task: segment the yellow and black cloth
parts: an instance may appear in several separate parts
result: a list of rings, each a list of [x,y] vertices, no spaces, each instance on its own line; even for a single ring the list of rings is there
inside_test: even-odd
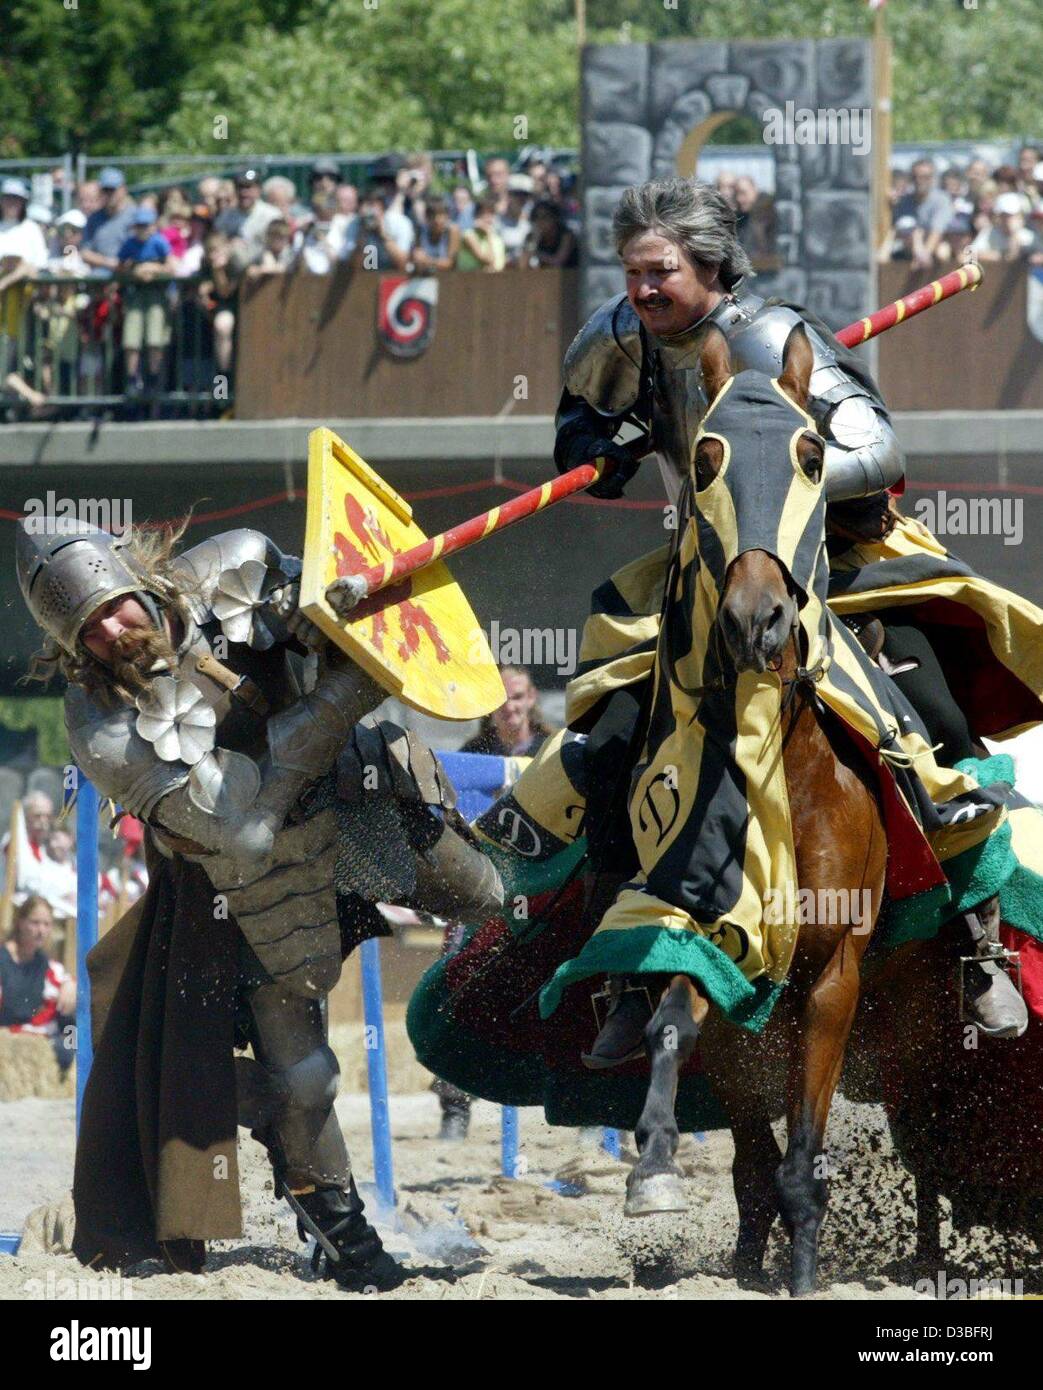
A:
[[[845,612],[886,610],[890,588],[919,583],[922,602],[937,583],[954,613],[973,612],[990,638],[992,681],[1009,683],[1017,710],[1043,719],[1043,683],[1033,656],[1043,614],[959,566],[918,524],[902,522],[889,541],[851,553],[867,564],[902,559],[862,593],[848,575],[850,555],[831,567],[825,551],[822,491],[800,474],[790,446],[807,421],[762,377],[759,391],[736,379],[703,427],[727,437],[748,416],[770,413],[786,437],[755,442],[771,488],[750,496],[733,458],[711,487],[691,496],[677,543],[635,560],[598,587],[583,635],[579,670],[567,690],[567,728],[547,741],[516,784],[476,821],[474,829],[505,879],[504,915],[468,929],[458,949],[427,971],[410,1004],[407,1027],[421,1062],[454,1084],[499,1103],[542,1106],[550,1123],[635,1125],[644,1100],[648,1075],[637,1062],[610,1073],[585,1072],[579,1061],[600,1027],[591,999],[605,973],[691,972],[736,1023],[756,1031],[765,1024],[786,974],[795,938],[792,918],[764,911],[763,891],[794,872],[794,855],[778,738],[780,681],[771,671],[695,695],[726,670],[708,634],[729,557],[755,544],[780,558],[801,594],[800,631],[805,669],[822,671],[813,687],[876,769],[889,841],[887,914],[873,936],[880,949],[934,934],[949,917],[998,890],[1003,920],[1018,933],[1043,941],[1043,817],[1012,789],[1013,765],[1006,755],[938,767],[914,712],[833,614],[833,585],[840,576]],[[680,1076],[676,1115],[682,1128],[715,1128],[726,1121],[695,1062]],[[597,894],[606,881],[625,884],[604,913]],[[610,811],[622,799],[623,826]]]
[[[804,667],[816,674],[815,693],[839,718],[880,771],[890,847],[888,889],[894,903],[930,892],[952,912],[987,896],[994,877],[986,842],[1005,823],[1004,790],[980,787],[970,774],[937,766],[917,715],[827,607],[829,583],[822,486],[807,477],[796,462],[796,438],[815,424],[773,382],[753,372],[731,379],[703,420],[702,430],[725,441],[726,462],[711,485],[692,494],[673,558],[665,547],[627,567],[598,591],[581,649],[580,670],[568,691],[569,724],[584,728],[616,689],[652,678],[653,688],[646,740],[630,795],[630,827],[639,865],[578,955],[562,964],[542,993],[542,1008],[549,1015],[575,980],[607,973],[690,972],[735,1020],[759,1027],[773,990],[786,978],[799,925],[790,894],[785,912],[765,912],[783,886],[797,881],[781,746],[781,679],[773,671],[734,674],[712,633],[725,575],[735,556],[755,548],[776,556],[801,594],[800,625]],[[535,843],[563,844],[560,755],[567,746],[558,740],[546,749],[512,791],[512,805],[496,807],[479,821],[478,832],[504,849],[504,822]],[[987,874],[967,870],[959,904],[953,903],[943,866],[954,860],[990,866]],[[571,785],[570,822],[575,827],[585,810]]]

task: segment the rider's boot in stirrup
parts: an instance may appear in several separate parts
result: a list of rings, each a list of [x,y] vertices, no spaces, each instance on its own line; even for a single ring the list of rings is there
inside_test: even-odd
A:
[[[1003,950],[999,937],[1000,916],[998,900],[995,896],[979,904],[976,908],[953,919],[949,924],[962,954],[974,958],[961,962],[963,1009],[965,1017],[976,1025],[983,1034],[993,1039],[1013,1039],[1022,1035],[1028,1026],[1028,1012],[1024,1001],[1005,968]]]
[[[644,1031],[653,1013],[649,992],[643,987],[631,985],[625,976],[609,976],[606,990],[598,998],[607,999],[607,1012],[605,1021],[590,1051],[581,1055],[582,1065],[593,1070],[608,1069],[645,1056],[645,1040]]]

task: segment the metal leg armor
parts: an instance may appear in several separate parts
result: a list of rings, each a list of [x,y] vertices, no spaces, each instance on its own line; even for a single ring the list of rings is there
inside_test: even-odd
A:
[[[333,1107],[340,1073],[335,1056],[328,1045],[324,1000],[308,999],[274,983],[260,986],[250,997],[251,1041],[257,1061],[264,1070],[269,1088],[271,1122],[269,1128],[278,1150],[283,1181],[292,1190],[318,1186],[345,1186],[351,1178],[350,1160]]]
[[[387,1290],[399,1286],[407,1274],[383,1249],[379,1236],[364,1218],[364,1206],[351,1175],[350,1161],[334,1108],[340,1070],[327,1042],[326,1000],[309,999],[273,983],[261,985],[250,997],[251,1039],[257,1065],[243,1070],[243,1077],[251,1077],[254,1094],[241,1097],[241,1109],[251,1111],[255,1133],[267,1146],[275,1171],[277,1195],[285,1196],[297,1217],[300,1236],[316,1239],[312,1267],[346,1288]]]

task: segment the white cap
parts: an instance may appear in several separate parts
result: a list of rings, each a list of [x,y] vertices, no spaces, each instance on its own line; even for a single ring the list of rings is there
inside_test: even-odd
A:
[[[57,217],[55,225],[59,227],[64,226],[71,226],[83,230],[86,224],[86,215],[79,209],[73,208]]]
[[[507,183],[507,191],[529,194],[533,192],[535,187],[533,179],[528,175],[521,173],[517,173],[509,176]]]
[[[50,209],[41,203],[33,202],[29,202],[27,209],[27,215],[31,220],[43,225],[49,225],[52,221],[52,215]]]
[[[1009,191],[1001,194],[995,199],[993,206],[993,212],[997,214],[1025,214],[1025,201],[1018,192]]]

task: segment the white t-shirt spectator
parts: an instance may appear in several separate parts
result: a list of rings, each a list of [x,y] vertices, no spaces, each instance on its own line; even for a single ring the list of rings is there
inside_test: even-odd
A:
[[[968,254],[973,257],[986,252],[994,253],[1002,257],[1007,255],[1010,249],[1011,238],[995,226],[990,226],[979,233],[970,246]],[[1013,233],[1013,238],[1017,241],[1020,255],[1025,256],[1031,255],[1040,248],[1039,238],[1030,228],[1022,226]]]
[[[326,227],[324,232],[319,230],[313,225],[297,233],[292,246],[309,274],[324,275],[331,273],[336,262],[344,258],[346,242],[332,223]]]
[[[248,243],[254,248],[259,249],[263,246],[265,233],[269,224],[282,216],[278,208],[260,198],[249,213],[238,230],[237,236]]]
[[[386,269],[389,264],[380,236],[368,233],[362,228],[359,214],[352,214],[345,229],[343,255],[350,256],[359,242],[374,244],[378,259],[377,269]],[[401,213],[389,208],[383,215],[383,225],[388,237],[407,255],[412,249],[416,240],[416,230],[411,220]]]
[[[44,269],[48,260],[48,251],[45,237],[40,226],[27,216],[20,222],[0,221],[0,260],[14,258],[26,262],[36,270]]]
[[[518,262],[525,243],[531,231],[531,225],[527,217],[524,216],[515,223],[505,217],[498,218],[496,222],[496,228],[504,244],[508,264],[514,264]]]
[[[949,195],[940,189],[934,188],[929,191],[924,198],[918,199],[915,192],[910,192],[902,196],[895,205],[893,215],[895,224],[904,217],[912,217],[925,234],[945,232],[951,222],[953,213],[953,205]]]
[[[205,250],[203,242],[188,245],[177,267],[176,274],[180,277],[194,276],[201,273]]]
[[[90,276],[94,273],[91,267],[83,260],[78,247],[70,246],[63,251],[49,258],[47,264],[47,271],[53,275],[64,275],[77,278]]]

